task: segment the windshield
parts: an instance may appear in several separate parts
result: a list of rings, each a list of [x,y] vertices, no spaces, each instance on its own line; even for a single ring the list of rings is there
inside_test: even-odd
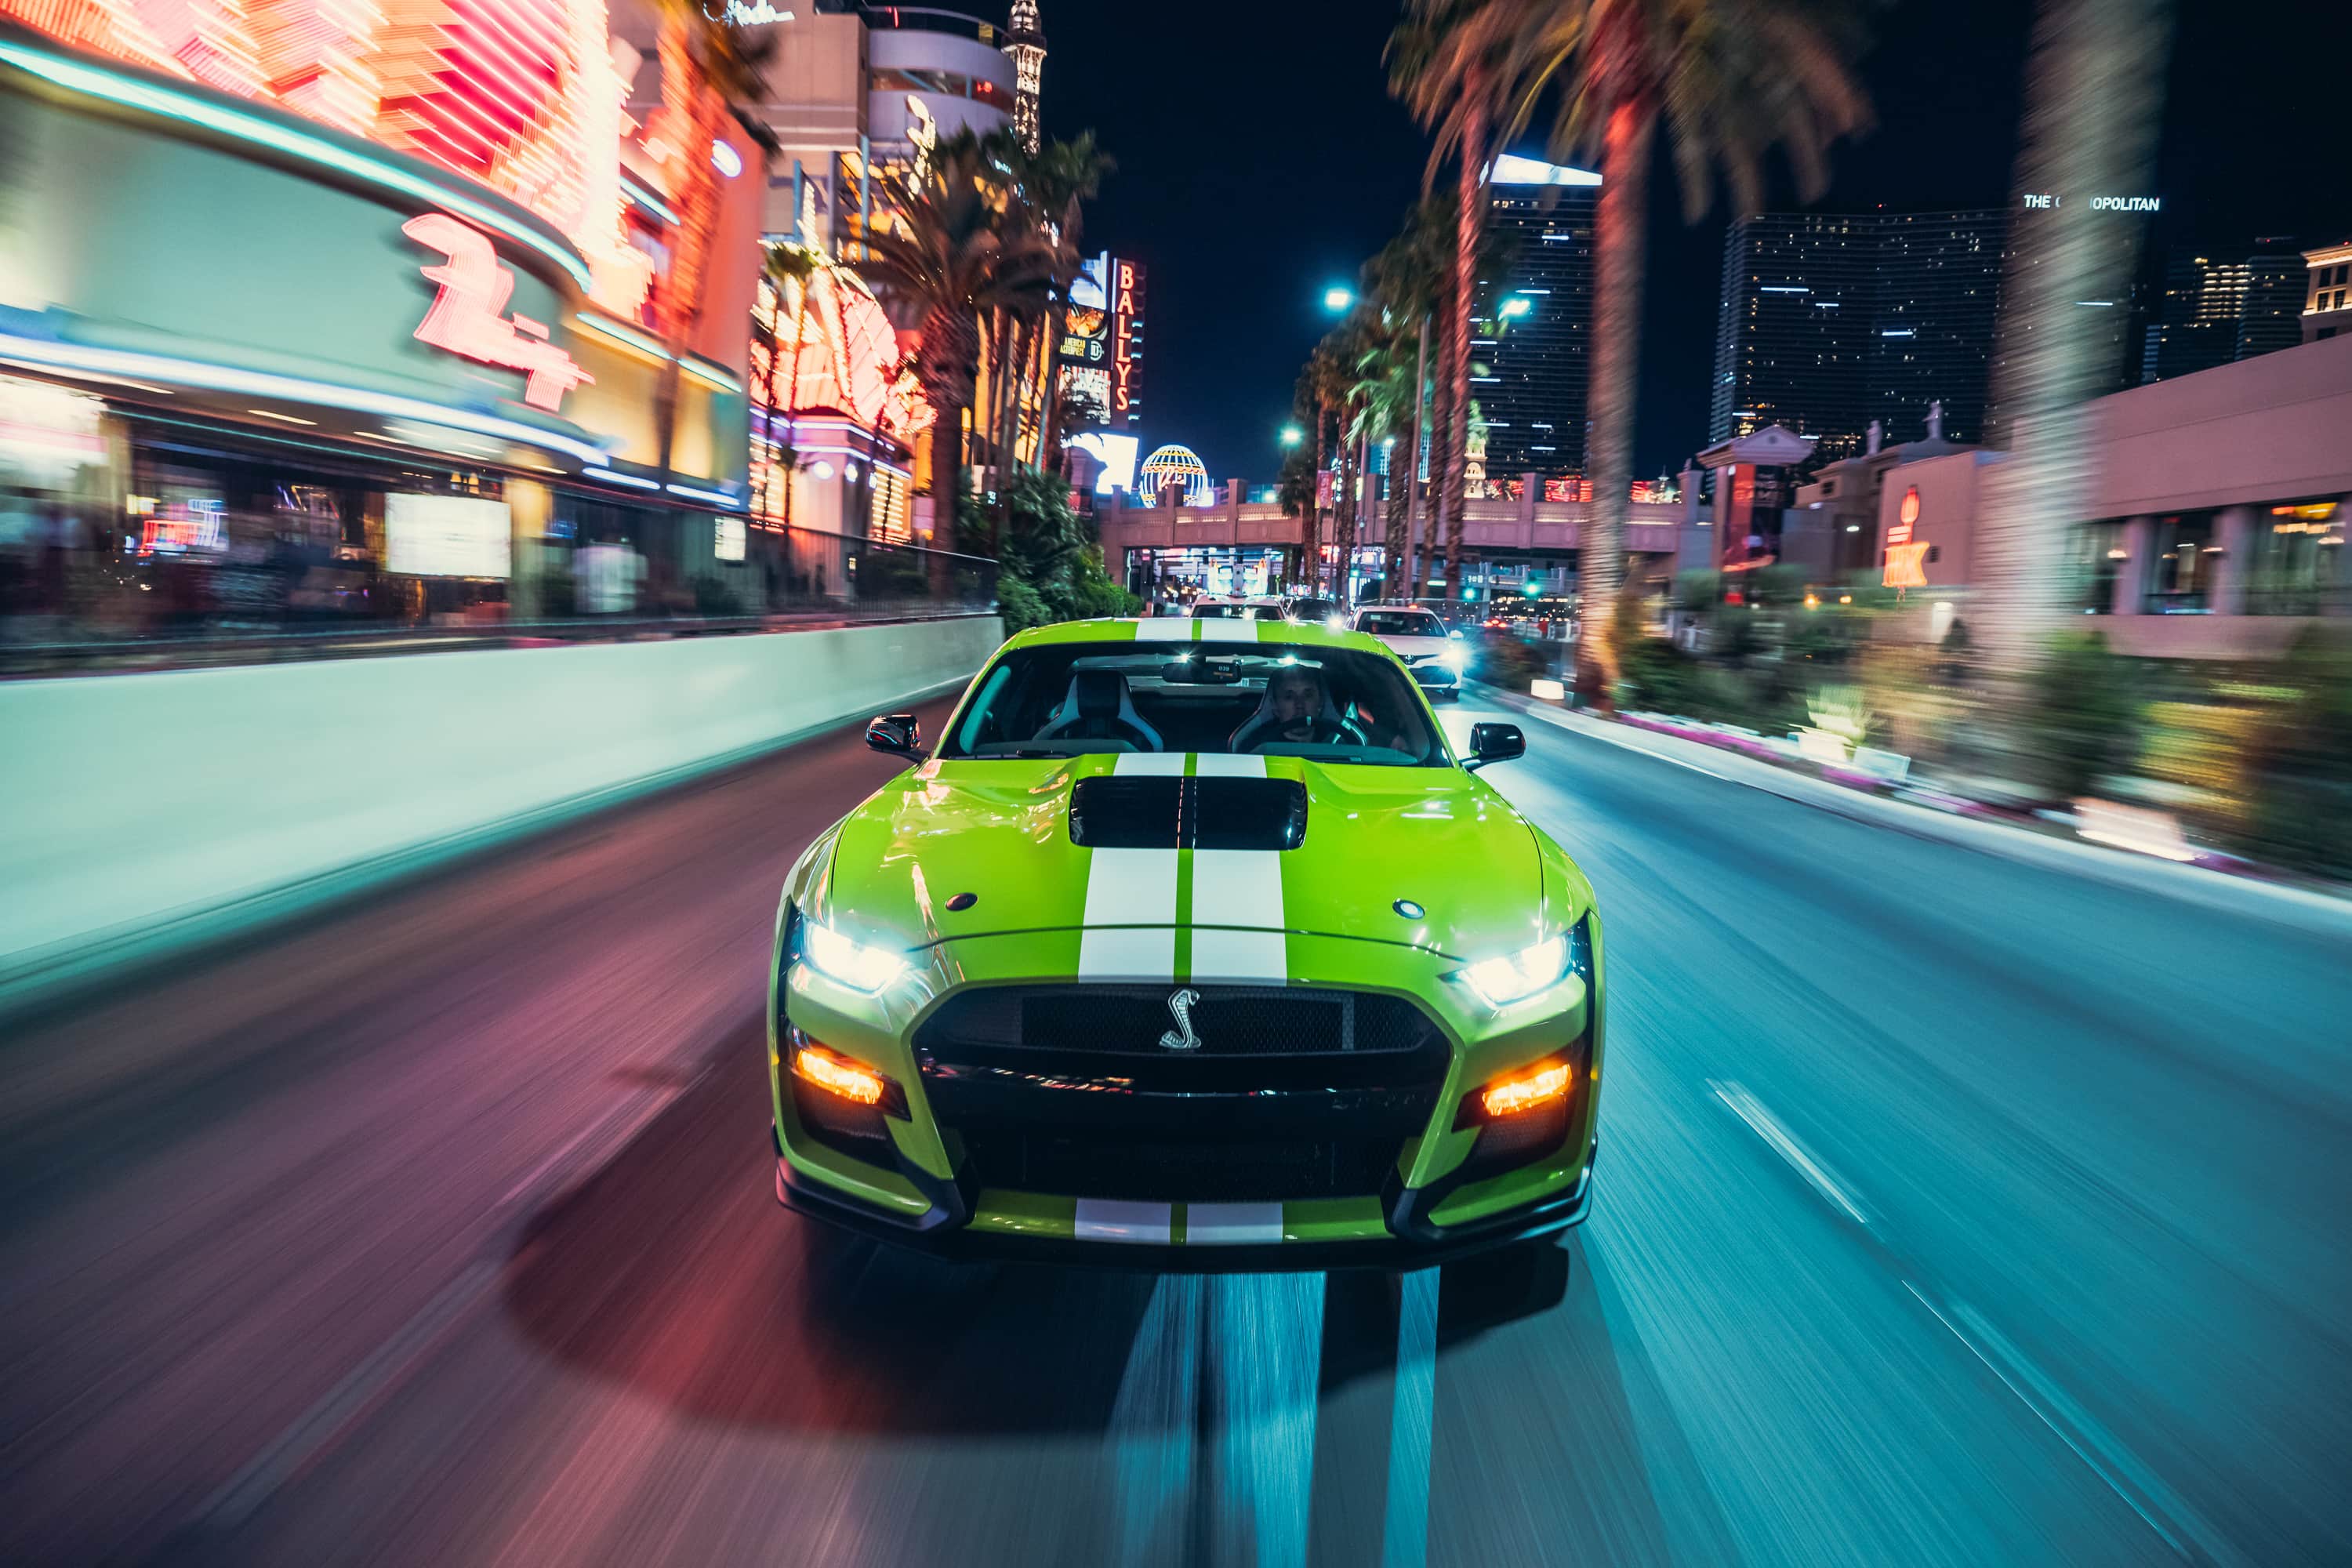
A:
[[[1336,602],[1328,599],[1306,597],[1292,601],[1287,609],[1287,616],[1291,619],[1304,623],[1320,622],[1339,612],[1339,607]]]
[[[1417,691],[1390,657],[1345,650],[1286,648],[1271,644],[1237,652],[1214,645],[1114,643],[1046,645],[1008,652],[985,672],[940,749],[940,756],[978,758],[1146,752],[1288,755],[1331,763],[1396,766],[1446,766],[1451,761]]]
[[[1375,636],[1444,637],[1446,629],[1434,615],[1424,611],[1366,612],[1360,619],[1356,629]]]
[[[1252,620],[1261,618],[1263,613],[1260,606],[1231,603],[1197,603],[1192,607],[1191,613],[1192,618],[1201,619],[1223,618]]]

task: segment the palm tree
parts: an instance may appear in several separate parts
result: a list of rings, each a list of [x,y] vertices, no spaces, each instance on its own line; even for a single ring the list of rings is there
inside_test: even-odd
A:
[[[885,194],[896,221],[866,235],[863,273],[921,323],[915,367],[937,417],[929,438],[935,549],[952,549],[961,489],[963,418],[973,400],[982,349],[981,324],[995,310],[1029,308],[1050,289],[1055,259],[1049,246],[1031,226],[1004,218],[1014,199],[1011,174],[977,136],[966,130],[937,142],[919,178],[907,171],[885,175]]]
[[[766,247],[762,270],[773,301],[766,328],[766,409],[772,454],[767,468],[771,487],[782,474],[781,524],[790,529],[793,475],[799,465],[790,415],[798,388],[801,360],[806,336],[807,282],[821,263],[819,254],[797,244],[778,241]],[[779,331],[789,319],[790,347],[787,353]],[[783,433],[777,434],[781,416]]]
[[[2150,156],[2168,42],[2168,8],[2156,0],[2042,0],[2027,68],[2026,100],[2015,178],[2018,193],[2066,192],[2060,206],[2020,216],[2032,226],[2031,243],[2013,246],[2004,283],[1993,405],[2011,458],[1989,471],[1970,612],[1975,641],[1994,670],[2013,677],[2041,657],[2068,614],[2080,584],[2068,582],[2066,533],[2089,515],[2087,448],[2079,428],[2080,408],[2115,367],[2101,363],[2108,326],[2074,301],[2117,298],[2126,281],[2129,258],[2095,231],[2103,226],[2076,193],[2140,189]]]
[[[1024,181],[1034,208],[1047,226],[1058,253],[1053,289],[1042,327],[1040,374],[1044,376],[1036,447],[1036,465],[1050,471],[1057,468],[1062,395],[1053,356],[1066,329],[1068,293],[1080,268],[1083,205],[1098,195],[1103,181],[1117,170],[1116,161],[1101,151],[1091,129],[1068,141],[1052,141],[1027,157]]]
[[[1775,144],[1784,149],[1806,201],[1825,185],[1827,145],[1866,122],[1868,107],[1852,74],[1859,0],[1412,0],[1407,29],[1424,29],[1399,45],[1405,100],[1439,132],[1437,154],[1459,143],[1466,163],[1491,123],[1496,145],[1508,145],[1550,101],[1552,155],[1598,158],[1604,182],[1598,212],[1590,468],[1594,498],[1580,547],[1577,684],[1585,700],[1606,706],[1619,669],[1612,631],[1630,505],[1633,417],[1649,173],[1661,124],[1667,131],[1688,220],[1705,214],[1718,172],[1740,213],[1762,208],[1761,158]]]
[[[672,349],[657,384],[656,412],[660,475],[665,487],[671,479],[682,361],[699,322],[719,217],[719,180],[709,152],[732,123],[730,104],[757,99],[764,92],[763,72],[775,44],[707,16],[698,0],[658,0],[657,46],[667,153],[661,173],[677,215],[667,270],[654,300],[657,329]]]

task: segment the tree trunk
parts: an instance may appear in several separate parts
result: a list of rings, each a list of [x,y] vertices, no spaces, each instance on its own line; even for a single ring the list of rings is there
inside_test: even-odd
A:
[[[1608,709],[1620,665],[1613,637],[1615,603],[1622,579],[1630,492],[1647,214],[1647,183],[1654,130],[1654,109],[1645,99],[1633,98],[1615,103],[1605,121],[1602,150],[1604,181],[1596,217],[1594,352],[1590,400],[1591,433],[1588,457],[1593,494],[1580,541],[1576,686],[1583,704]]]
[[[1320,596],[1322,590],[1321,536],[1321,484],[1326,458],[1326,427],[1328,417],[1328,405],[1318,397],[1315,414],[1315,464],[1310,475],[1308,504],[1304,512],[1302,546],[1307,575],[1307,594]]]
[[[1481,179],[1486,131],[1484,77],[1475,73],[1468,83],[1460,163],[1450,376],[1454,409],[1446,435],[1446,591],[1449,600],[1460,600],[1469,405],[1470,343],[1475,300],[1476,256],[1485,216],[1485,194]]]
[[[1445,447],[1452,426],[1454,405],[1451,373],[1453,311],[1446,307],[1437,327],[1437,351],[1430,394],[1431,408],[1427,481],[1428,496],[1423,517],[1420,577],[1423,583],[1436,568],[1442,553],[1442,541],[1460,498],[1447,499],[1444,487]]]
[[[1057,473],[1060,469],[1060,380],[1058,367],[1053,357],[1064,333],[1067,310],[1063,290],[1057,290],[1046,319],[1045,334],[1046,352],[1038,440],[1038,467]]]
[[[1410,443],[1402,474],[1402,513],[1397,526],[1402,533],[1399,570],[1402,574],[1403,593],[1391,595],[1410,601],[1419,589],[1418,539],[1419,485],[1430,342],[1430,321],[1425,314],[1419,326]],[[1391,478],[1392,510],[1398,477],[1392,458]]]
[[[2039,661],[2051,637],[2072,621],[2081,585],[2067,536],[2091,516],[2089,450],[2083,427],[2084,402],[2111,388],[2116,367],[2112,335],[2129,286],[2132,259],[2117,218],[2091,211],[2090,194],[2146,189],[2169,38],[2169,9],[2163,0],[2042,0],[2031,47],[2012,212],[2014,231],[1997,331],[1992,393],[1993,440],[2011,448],[2010,459],[1988,468],[1969,598],[1972,639],[1995,674],[2014,677]],[[2058,206],[2024,210],[2023,196],[2058,193]],[[2083,309],[2083,300],[2116,300],[2114,310]]]

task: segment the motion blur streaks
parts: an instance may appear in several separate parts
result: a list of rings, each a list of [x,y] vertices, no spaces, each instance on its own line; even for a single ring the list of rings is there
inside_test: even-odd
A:
[[[2047,863],[1817,808],[1607,741],[1529,721],[1528,759],[1485,774],[1581,859],[1609,916],[1612,1048],[1594,1215],[1570,1242],[1431,1274],[1203,1279],[945,1266],[832,1235],[776,1208],[763,1118],[761,972],[779,881],[797,849],[890,770],[846,731],[11,1026],[0,1080],[0,1561],[470,1563],[2335,1563],[2352,1559],[2352,1339],[2347,1339],[2347,928],[2324,908],[2253,889],[2187,897],[2181,868],[2135,858]]]

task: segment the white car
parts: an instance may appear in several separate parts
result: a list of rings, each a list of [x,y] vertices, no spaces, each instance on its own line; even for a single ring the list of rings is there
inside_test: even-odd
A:
[[[1203,596],[1193,603],[1190,613],[1192,619],[1223,618],[1251,620],[1278,620],[1283,618],[1282,601],[1271,596],[1239,598],[1218,596]]]
[[[1403,659],[1416,681],[1431,698],[1458,698],[1461,679],[1468,660],[1468,646],[1459,632],[1450,632],[1435,613],[1414,606],[1369,606],[1356,611],[1351,629],[1372,636]]]

